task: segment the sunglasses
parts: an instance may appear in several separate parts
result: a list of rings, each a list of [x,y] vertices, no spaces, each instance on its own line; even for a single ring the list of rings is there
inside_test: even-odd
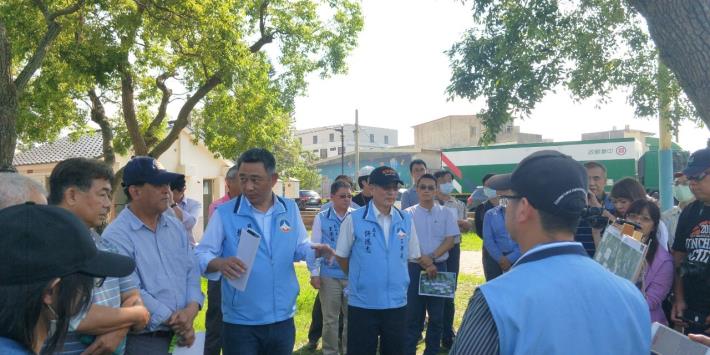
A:
[[[427,190],[430,191],[434,191],[436,190],[436,186],[432,185],[420,185],[419,184],[418,189],[425,191]]]

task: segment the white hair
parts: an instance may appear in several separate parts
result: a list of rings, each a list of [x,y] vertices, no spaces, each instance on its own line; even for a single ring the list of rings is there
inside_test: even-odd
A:
[[[34,180],[18,173],[8,172],[2,172],[0,175],[0,209],[24,203],[32,200],[33,193],[37,193],[46,197],[47,194],[43,186]]]

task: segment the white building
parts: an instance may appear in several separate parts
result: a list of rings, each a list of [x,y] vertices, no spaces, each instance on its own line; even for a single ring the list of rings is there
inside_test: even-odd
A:
[[[341,152],[341,140],[340,125],[335,125],[299,130],[295,132],[295,136],[300,142],[305,151],[310,151],[316,155],[319,159],[325,159],[339,156]],[[394,147],[398,146],[398,131],[393,129],[365,126],[359,126],[359,150],[364,151],[371,149],[377,149]],[[354,135],[355,125],[347,124],[342,126],[344,134],[343,139],[344,141],[345,153],[353,152],[355,147],[355,140]]]

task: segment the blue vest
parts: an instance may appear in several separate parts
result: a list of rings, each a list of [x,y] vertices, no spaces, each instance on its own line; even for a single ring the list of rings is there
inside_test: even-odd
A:
[[[298,226],[301,222],[299,211],[294,201],[275,196],[271,226],[263,226],[271,228],[270,249],[266,244],[265,238],[261,240],[245,291],[237,291],[223,277],[221,286],[223,319],[226,323],[245,325],[258,325],[269,324],[285,320],[294,316],[296,308],[296,299],[299,292],[299,286],[294,267],[294,256],[298,242]],[[245,198],[241,196],[227,202],[217,210],[222,220],[225,237],[222,246],[222,257],[236,256],[237,249],[242,229],[251,228],[263,236]],[[284,228],[285,222],[289,227]]]
[[[409,283],[408,265],[410,232],[411,228],[411,216],[404,213],[395,207],[391,208],[390,214],[392,219],[388,246],[385,245],[383,228],[378,224],[375,212],[375,207],[372,201],[368,205],[351,213],[354,233],[354,240],[349,261],[349,268],[348,283],[349,287],[348,302],[351,306],[368,309],[387,309],[403,307],[407,304],[407,291]]]
[[[320,219],[321,233],[321,242],[330,246],[334,251],[336,248],[340,229],[341,221],[338,217],[334,209],[332,207],[319,213],[316,217]],[[346,279],[347,277],[337,262],[328,263],[328,260],[321,258],[320,271],[320,276],[338,279]],[[348,209],[348,213],[352,211],[352,209]]]
[[[479,287],[485,297],[498,331],[501,354],[649,354],[651,338],[649,309],[642,294],[632,283],[609,272],[588,256],[579,243],[561,243],[560,245],[532,252],[522,257],[515,265],[511,271]]]

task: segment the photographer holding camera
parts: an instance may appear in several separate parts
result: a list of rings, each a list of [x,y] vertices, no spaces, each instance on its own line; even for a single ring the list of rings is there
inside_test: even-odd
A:
[[[575,241],[582,243],[589,256],[592,258],[596,250],[596,246],[600,242],[602,233],[604,229],[608,224],[610,218],[613,219],[613,204],[604,189],[607,181],[607,172],[605,166],[597,162],[591,161],[584,164],[587,173],[589,190],[587,198],[587,208],[583,211],[579,225],[575,233]]]
[[[670,319],[685,328],[685,333],[697,333],[708,334],[710,325],[710,192],[710,148],[695,151],[689,158],[687,167],[682,171],[689,181],[690,188],[697,200],[685,208],[679,218],[673,248],[673,254],[676,268],[675,291],[675,297]]]

